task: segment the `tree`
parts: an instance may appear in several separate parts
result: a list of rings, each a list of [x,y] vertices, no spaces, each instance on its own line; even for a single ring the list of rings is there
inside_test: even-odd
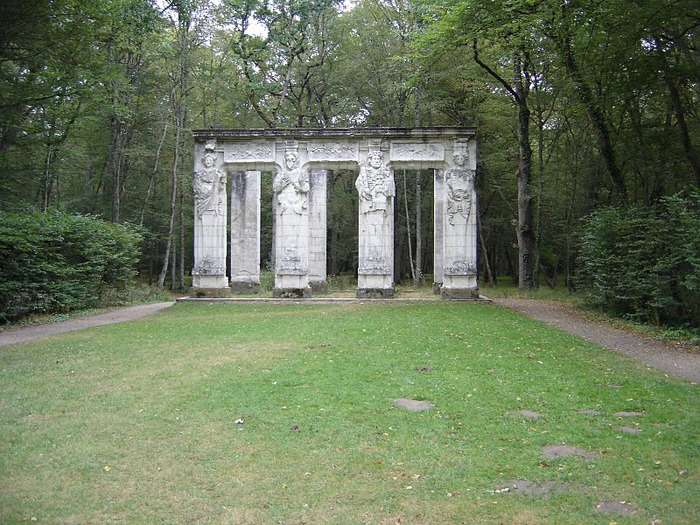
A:
[[[313,97],[310,87],[313,78],[323,66],[329,52],[327,37],[327,23],[335,13],[334,7],[339,0],[317,0],[311,1],[289,0],[228,0],[223,3],[221,11],[223,19],[232,26],[230,45],[240,63],[240,72],[245,84],[248,101],[258,116],[267,126],[290,125],[303,126],[309,119],[318,121],[317,110],[312,109]],[[251,26],[256,27],[259,34],[253,34]]]
[[[63,156],[62,148],[67,142],[84,100],[93,92],[93,80],[100,63],[89,51],[94,43],[90,20],[98,7],[94,1],[79,2],[72,0],[29,0],[25,2],[1,2],[0,7],[0,207],[10,207],[27,202],[44,207],[50,205],[57,194],[59,166]],[[54,16],[57,10],[62,16]]]
[[[202,20],[203,9],[196,0],[173,0],[170,5],[173,16],[172,20],[175,38],[173,46],[174,61],[170,76],[171,80],[169,102],[173,128],[173,140],[170,194],[170,209],[164,257],[157,284],[159,289],[163,288],[169,267],[172,275],[171,287],[175,288],[177,266],[175,229],[177,216],[180,216],[180,259],[178,285],[184,287],[184,229],[183,191],[180,174],[187,170],[184,161],[188,156],[185,150],[189,142],[184,135],[189,123],[189,100],[193,51],[200,42],[202,28],[195,25]]]
[[[617,315],[633,316],[657,325],[661,323],[689,323],[697,327],[700,321],[700,194],[691,191],[687,194],[663,197],[652,207],[615,207],[601,208],[585,220],[580,258],[581,270],[579,277],[582,285],[588,288],[604,308]]]
[[[122,213],[122,199],[131,164],[129,150],[136,134],[136,126],[140,112],[144,109],[140,103],[145,73],[148,68],[146,61],[148,45],[152,45],[158,22],[157,13],[149,0],[125,0],[107,5],[108,8],[102,16],[106,19],[103,32],[97,33],[105,69],[101,72],[99,84],[103,91],[103,102],[108,111],[106,117],[108,121],[109,139],[102,171],[100,190],[105,191],[110,197],[111,219],[115,222],[120,222]]]
[[[423,44],[432,46],[436,52],[441,52],[444,46],[450,45],[470,49],[472,58],[496,84],[496,88],[512,99],[517,108],[519,159],[517,171],[518,205],[517,235],[519,254],[519,270],[518,283],[521,288],[531,288],[534,284],[534,264],[537,259],[533,220],[533,209],[531,183],[532,152],[530,134],[530,109],[528,99],[532,82],[531,51],[535,37],[535,20],[530,15],[530,5],[526,2],[510,2],[506,4],[495,3],[486,5],[480,2],[451,2],[447,5],[440,3],[440,10],[448,9],[442,17],[435,16]],[[491,46],[497,54],[493,64],[486,63],[479,47],[483,45]]]

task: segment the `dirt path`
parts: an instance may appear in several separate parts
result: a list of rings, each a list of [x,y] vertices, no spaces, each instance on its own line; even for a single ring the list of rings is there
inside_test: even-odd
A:
[[[667,373],[700,384],[700,352],[697,348],[688,349],[613,327],[603,322],[595,322],[585,319],[567,304],[555,301],[523,299],[494,299],[494,304],[512,309],[530,317],[537,319],[590,341],[618,352]],[[111,312],[55,323],[17,328],[0,332],[0,347],[11,344],[23,342],[63,332],[127,321],[146,316],[171,306],[173,302],[163,302],[122,308]]]
[[[571,333],[589,341],[600,345],[642,362],[649,366],[670,374],[700,384],[700,353],[697,348],[684,348],[649,337],[613,327],[604,322],[595,322],[585,319],[566,303],[551,301],[524,299],[493,299],[494,304],[503,306]]]
[[[12,344],[19,343],[59,333],[110,324],[128,321],[146,316],[171,306],[174,302],[162,302],[121,308],[110,312],[53,323],[13,328],[0,333],[0,347]]]

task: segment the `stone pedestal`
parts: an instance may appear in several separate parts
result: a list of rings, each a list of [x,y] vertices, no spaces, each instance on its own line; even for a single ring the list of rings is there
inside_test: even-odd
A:
[[[193,295],[219,297],[228,295],[229,288],[225,270],[227,249],[226,236],[227,204],[226,191],[227,176],[225,172],[219,168],[221,161],[221,155],[215,148],[215,143],[208,143],[199,157],[200,165],[195,167],[193,187],[195,197],[194,242]]]
[[[232,292],[245,293],[258,293],[260,289],[260,209],[261,177],[259,171],[233,172],[231,179],[231,220],[230,224],[231,248],[231,275],[230,284]]]
[[[441,231],[442,279],[441,294],[443,298],[454,299],[471,299],[478,298],[477,272],[477,237],[476,194],[474,188],[474,181],[476,170],[474,146],[465,141],[456,141],[454,148],[451,168],[435,176],[441,179],[436,185],[435,197],[436,201],[436,208],[440,207],[442,216],[439,222]],[[436,245],[438,240],[438,219],[436,215]]]
[[[273,293],[274,297],[310,297],[312,292],[309,283],[309,243],[310,237],[309,224],[309,196],[310,186],[308,169],[301,164],[296,142],[290,140],[287,144],[283,165],[278,167],[273,183],[275,223],[275,289]]]
[[[370,143],[365,161],[360,162],[360,172],[355,184],[359,194],[359,233],[357,297],[363,298],[380,297],[392,297],[394,292],[393,268],[394,264],[394,199],[395,195],[394,172],[384,161],[384,157],[380,140]]]

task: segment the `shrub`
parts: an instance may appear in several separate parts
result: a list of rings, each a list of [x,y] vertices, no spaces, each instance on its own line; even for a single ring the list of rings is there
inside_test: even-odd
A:
[[[142,237],[131,226],[107,222],[96,217],[76,215],[55,211],[20,214],[0,213],[0,322],[15,321],[30,314],[64,312],[76,309],[98,306],[105,293],[125,288],[136,273],[134,269],[140,255],[139,244]]]
[[[595,299],[609,312],[615,315],[635,318],[655,324],[668,324],[675,325],[685,323],[700,325],[700,192],[695,192],[663,198],[654,207],[607,208],[598,210],[586,219],[584,223],[578,273],[579,284],[590,291]]]

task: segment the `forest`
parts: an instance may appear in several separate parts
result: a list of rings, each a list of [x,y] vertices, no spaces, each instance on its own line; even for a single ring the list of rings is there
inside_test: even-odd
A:
[[[610,304],[646,317],[672,314],[685,321],[700,313],[700,152],[700,12],[696,0],[199,0],[26,0],[0,3],[0,215],[59,211],[131,225],[142,235],[138,274],[150,284],[184,290],[192,268],[193,174],[193,129],[215,128],[421,126],[463,126],[476,128],[479,151],[477,176],[480,283],[483,288],[508,279],[523,288],[588,283]],[[396,171],[396,279],[418,282],[432,272],[432,178],[430,172]],[[357,265],[357,198],[353,173],[337,171],[328,180],[328,272],[352,275]],[[264,174],[262,265],[271,264],[271,174]],[[649,306],[663,293],[665,304]],[[622,239],[631,244],[618,253]],[[664,253],[675,246],[683,252]]]

